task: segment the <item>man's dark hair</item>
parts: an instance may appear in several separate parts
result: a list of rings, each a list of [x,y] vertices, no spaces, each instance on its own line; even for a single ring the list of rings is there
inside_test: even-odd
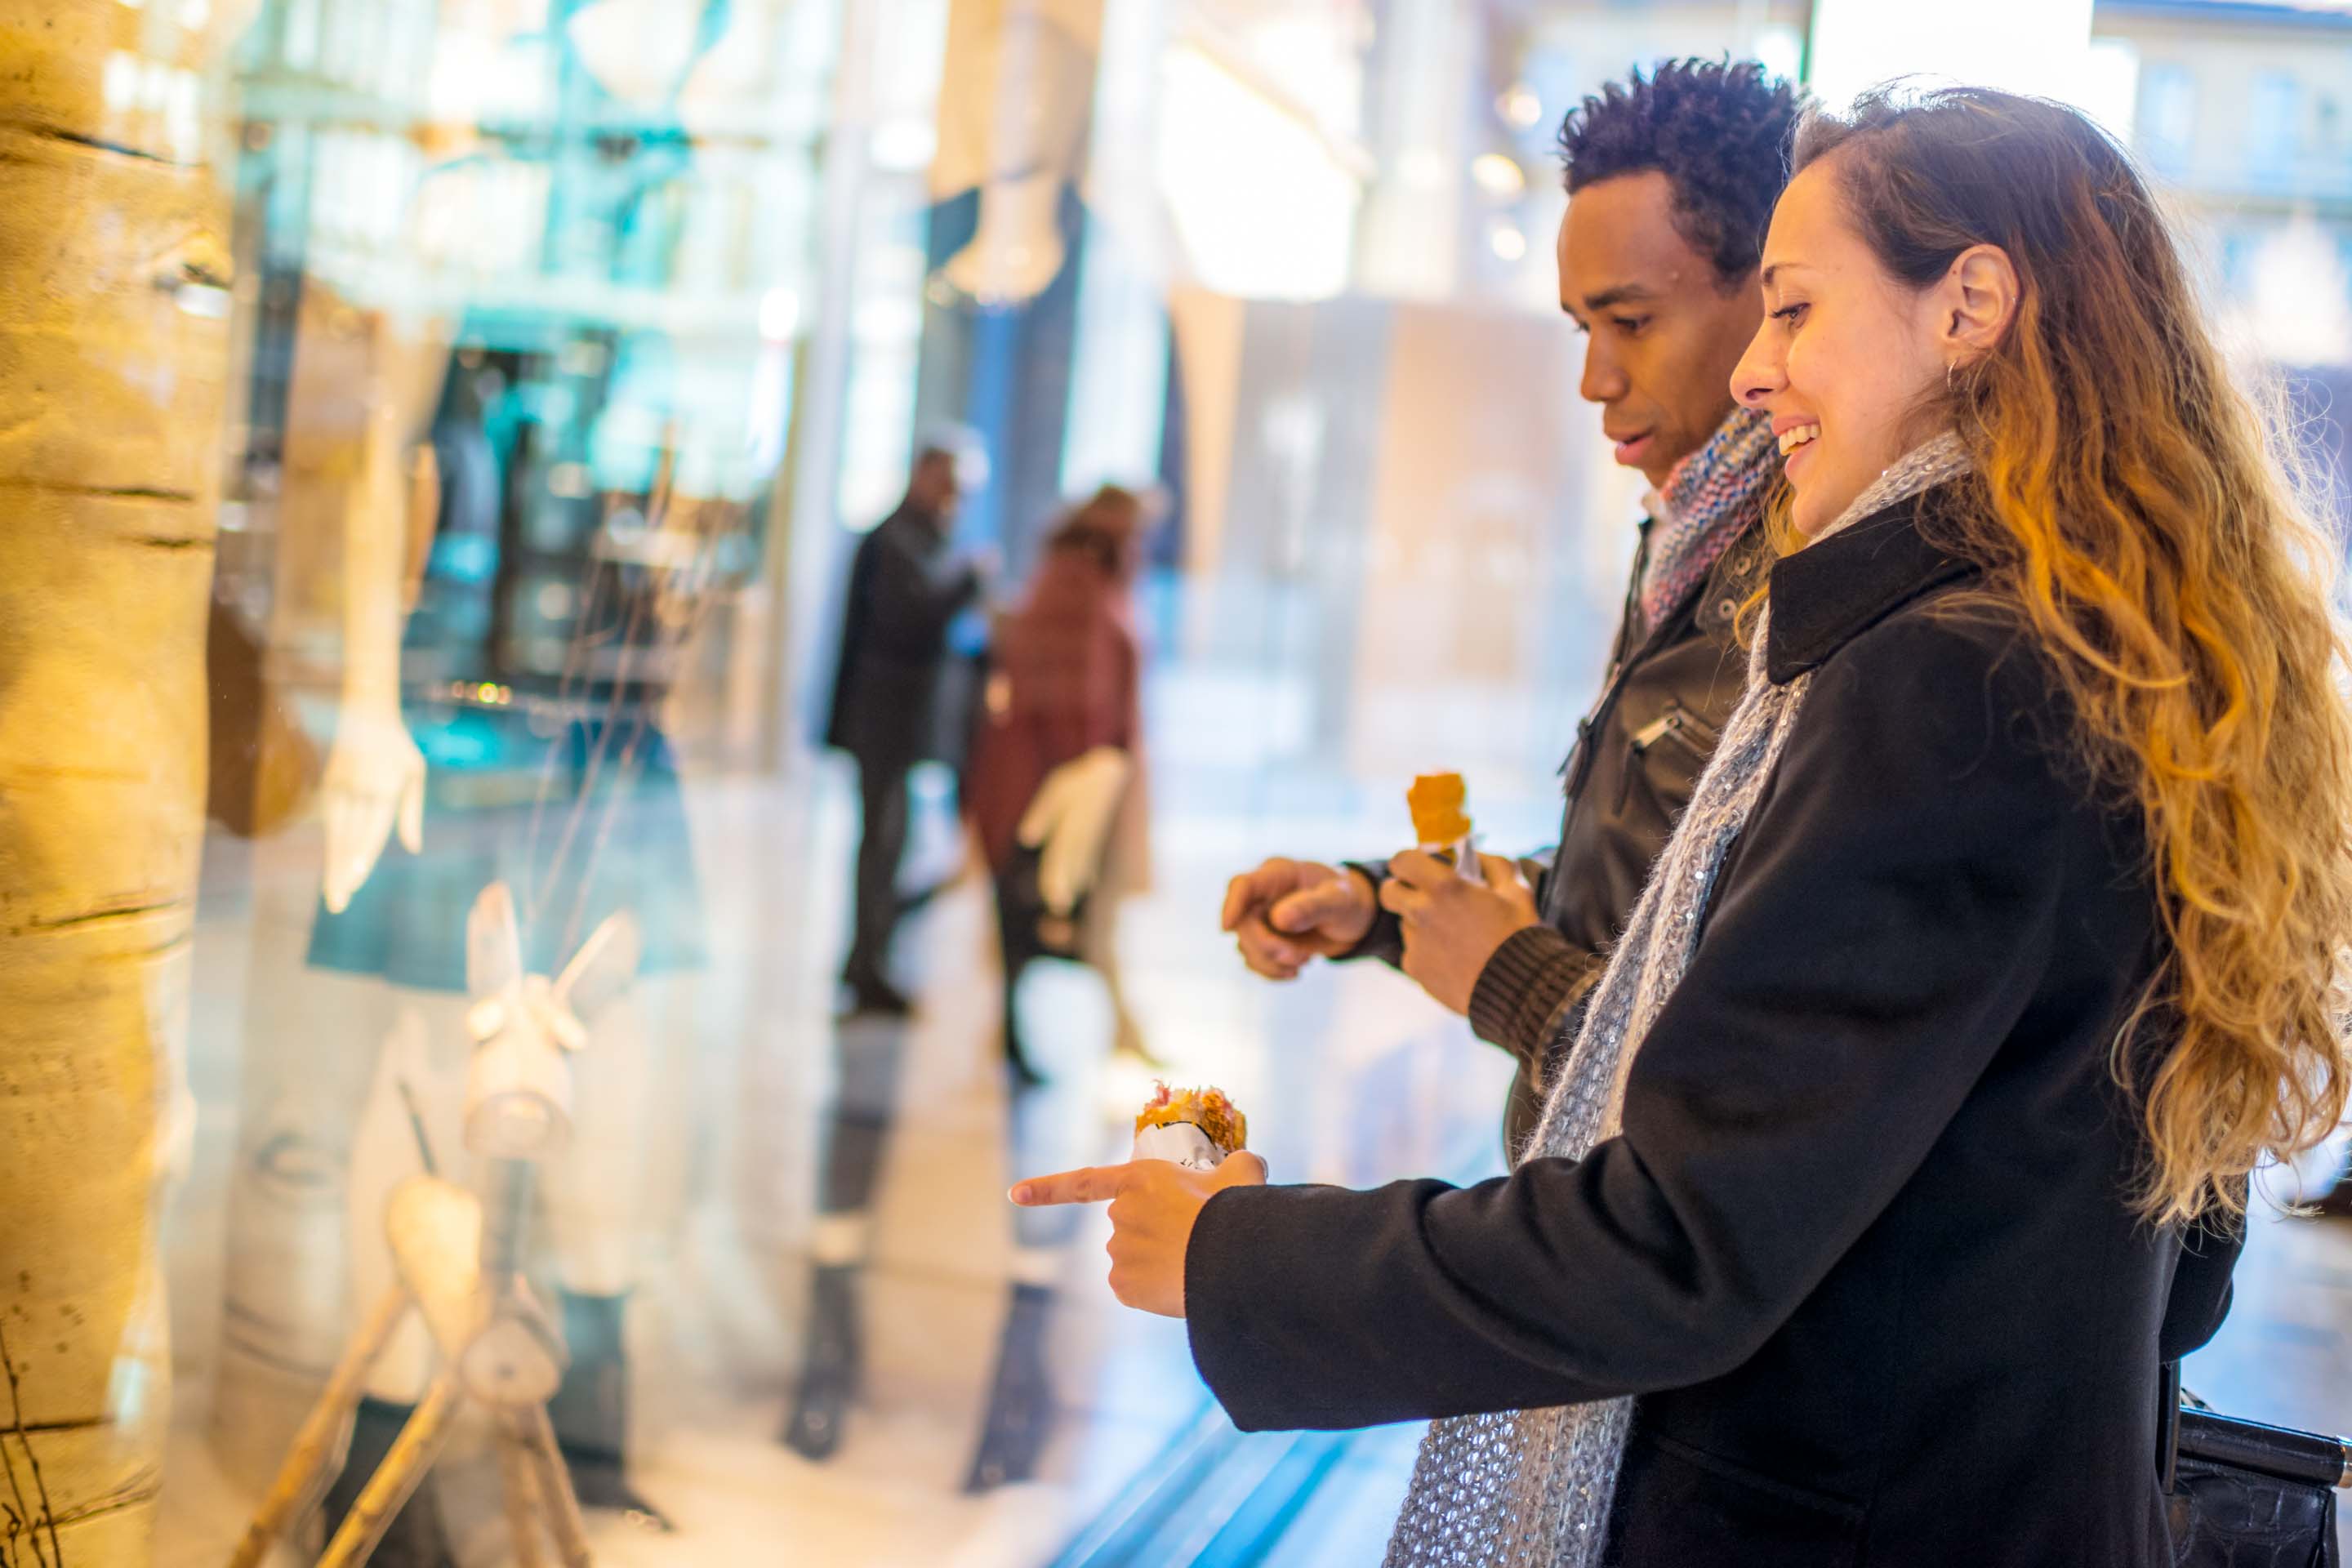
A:
[[[1558,138],[1570,195],[1612,177],[1654,170],[1665,174],[1674,188],[1674,219],[1677,234],[1710,261],[1726,287],[1745,279],[1759,264],[1761,242],[1774,205],[1789,177],[1790,141],[1804,96],[1790,83],[1769,77],[1759,63],[1686,59],[1661,62],[1646,77],[1636,68],[1626,82],[1612,81],[1566,115]]]

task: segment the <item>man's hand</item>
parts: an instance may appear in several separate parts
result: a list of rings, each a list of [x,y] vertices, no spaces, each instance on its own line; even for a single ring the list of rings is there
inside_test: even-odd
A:
[[[1108,1278],[1115,1298],[1129,1307],[1179,1319],[1185,1315],[1184,1267],[1188,1244],[1201,1212],[1212,1196],[1227,1187],[1266,1183],[1266,1165],[1255,1153],[1238,1151],[1212,1172],[1196,1172],[1166,1161],[1145,1159],[1120,1165],[1081,1169],[1023,1181],[1011,1190],[1012,1202],[1027,1207],[1109,1200],[1114,1233],[1107,1247],[1112,1261]]]
[[[1379,899],[1382,906],[1400,916],[1404,945],[1402,969],[1444,1006],[1466,1016],[1476,982],[1496,952],[1515,931],[1540,923],[1534,894],[1513,861],[1496,856],[1480,856],[1485,885],[1466,879],[1451,865],[1417,849],[1393,857]]]
[[[1318,863],[1276,858],[1231,880],[1223,909],[1222,930],[1234,934],[1244,962],[1255,973],[1275,980],[1292,980],[1313,956],[1331,957],[1353,949],[1369,933],[1378,911],[1371,882],[1360,873]]]

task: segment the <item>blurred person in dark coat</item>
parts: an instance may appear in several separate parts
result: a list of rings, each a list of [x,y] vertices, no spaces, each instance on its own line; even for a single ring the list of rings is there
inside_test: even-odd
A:
[[[860,777],[861,834],[856,864],[854,938],[842,974],[855,1012],[904,1016],[911,1005],[887,975],[891,939],[908,903],[896,883],[909,826],[909,774],[916,763],[939,757],[940,689],[950,658],[949,627],[984,594],[988,560],[958,550],[952,540],[952,522],[961,498],[987,483],[987,461],[975,437],[953,431],[935,437],[919,452],[903,502],[862,540],[852,563],[844,611],[843,634],[826,742],[856,759]]]
[[[1016,1003],[1019,977],[1032,959],[1051,954],[1081,959],[1103,973],[1116,1016],[1118,1049],[1146,1056],[1118,986],[1111,914],[1119,897],[1138,889],[1149,863],[1140,775],[1140,654],[1131,593],[1150,503],[1138,493],[1108,484],[1071,511],[1052,531],[1023,603],[997,623],[985,719],[975,740],[967,791],[967,809],[995,883],[1004,967],[1004,1049],[1016,1075],[1031,1082],[1036,1076],[1023,1046]]]

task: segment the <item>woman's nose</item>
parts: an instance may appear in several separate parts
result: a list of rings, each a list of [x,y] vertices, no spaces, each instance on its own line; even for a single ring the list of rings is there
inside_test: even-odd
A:
[[[1736,401],[1752,411],[1761,411],[1764,401],[1784,384],[1778,357],[1767,345],[1765,338],[1770,324],[1768,321],[1735,366],[1728,388]]]

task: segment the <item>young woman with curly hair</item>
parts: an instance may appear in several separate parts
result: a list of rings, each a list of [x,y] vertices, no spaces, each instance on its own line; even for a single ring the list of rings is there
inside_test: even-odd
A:
[[[1994,92],[1958,89],[1808,120],[1761,258],[1766,320],[1732,384],[1742,404],[1770,415],[1787,465],[1790,542],[1757,619],[1748,689],[1610,963],[1526,1159],[1510,1177],[1463,1189],[1417,1181],[1370,1192],[1265,1185],[1255,1162],[1209,1176],[1141,1164],[1028,1183],[1027,1199],[1114,1195],[1113,1288],[1133,1304],[1187,1314],[1200,1369],[1242,1426],[1343,1426],[1435,1415],[1390,1556],[1391,1563],[2146,1567],[2172,1562],[2158,1477],[2158,1372],[2218,1325],[2250,1168],[2321,1139],[2341,1111],[2348,1073],[2336,986],[2351,920],[2352,742],[2327,542],[2306,522],[2250,402],[2232,388],[2165,218],[2128,158],[2073,110]]]

